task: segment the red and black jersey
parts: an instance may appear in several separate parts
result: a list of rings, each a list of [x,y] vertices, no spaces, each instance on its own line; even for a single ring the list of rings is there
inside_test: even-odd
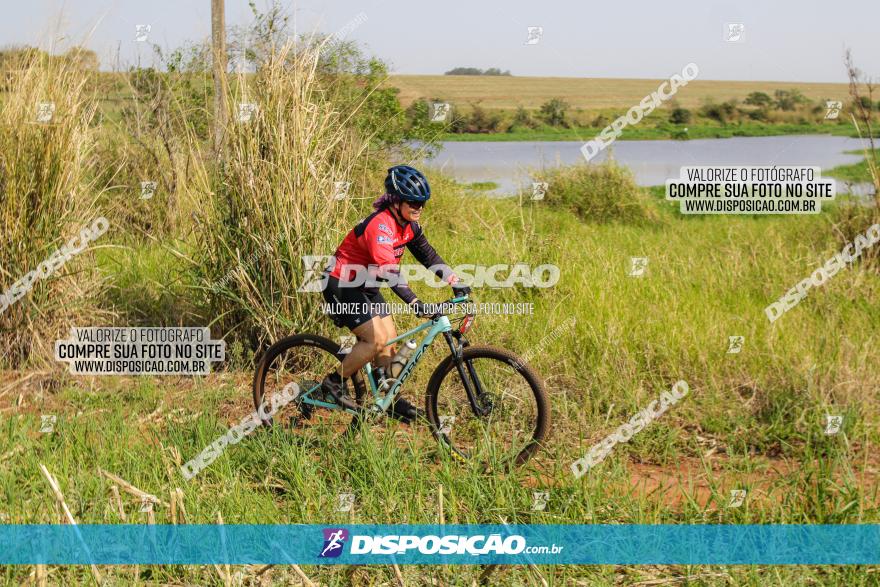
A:
[[[392,286],[392,290],[408,304],[418,297],[400,277],[399,272],[400,260],[404,253],[404,249],[409,249],[418,262],[428,268],[433,267],[436,275],[449,284],[459,281],[453,272],[429,243],[420,225],[415,222],[407,222],[403,225],[399,224],[390,210],[386,208],[370,215],[357,224],[347,235],[334,254],[335,263],[330,274],[342,281],[354,281],[357,269],[378,265],[381,269],[378,275],[380,279],[394,277],[397,285]]]

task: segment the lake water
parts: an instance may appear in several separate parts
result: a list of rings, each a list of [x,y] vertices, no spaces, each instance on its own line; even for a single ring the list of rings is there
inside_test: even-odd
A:
[[[617,141],[594,158],[592,162],[602,162],[610,156],[632,170],[640,186],[664,185],[667,178],[678,178],[681,166],[750,166],[767,165],[790,166],[817,166],[825,170],[839,165],[857,163],[863,156],[844,152],[863,148],[858,139],[826,135],[793,135],[768,137],[737,137],[725,139]],[[494,181],[500,186],[493,193],[500,195],[516,193],[521,186],[531,186],[530,170],[557,165],[569,165],[585,161],[580,149],[584,142],[578,141],[536,142],[445,142],[437,156],[427,162],[432,167],[439,168],[463,183]],[[848,191],[843,182],[838,181],[838,192],[851,191],[865,194],[866,185]]]

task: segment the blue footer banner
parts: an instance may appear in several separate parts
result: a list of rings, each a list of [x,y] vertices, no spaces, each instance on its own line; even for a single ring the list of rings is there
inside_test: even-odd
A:
[[[351,525],[0,525],[0,564],[371,564],[652,564],[880,564],[880,525],[448,525]]]

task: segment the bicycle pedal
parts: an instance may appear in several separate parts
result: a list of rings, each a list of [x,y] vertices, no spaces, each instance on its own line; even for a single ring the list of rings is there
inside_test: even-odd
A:
[[[313,406],[311,404],[301,403],[299,407],[300,407],[300,418],[298,419],[305,420],[310,420],[313,414],[314,410]]]
[[[371,406],[361,409],[361,416],[371,423],[375,423],[389,415],[387,411],[384,411],[374,404],[369,405]]]

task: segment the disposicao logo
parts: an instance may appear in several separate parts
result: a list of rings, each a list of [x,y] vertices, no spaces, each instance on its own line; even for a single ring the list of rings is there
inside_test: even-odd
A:
[[[319,556],[323,558],[334,558],[340,556],[343,551],[345,542],[349,536],[348,530],[336,528],[325,528],[323,531],[324,539],[323,548]]]
[[[516,555],[527,549],[524,536],[513,535],[503,539],[500,534],[492,534],[488,536],[482,535],[473,536],[455,535],[436,536],[432,535],[425,536],[403,535],[367,536],[356,535],[352,538],[351,555],[370,554],[376,555],[393,554],[407,554],[408,550],[416,550],[419,554],[428,555],[438,554],[443,555],[456,554],[483,555],[493,553],[507,555]]]

